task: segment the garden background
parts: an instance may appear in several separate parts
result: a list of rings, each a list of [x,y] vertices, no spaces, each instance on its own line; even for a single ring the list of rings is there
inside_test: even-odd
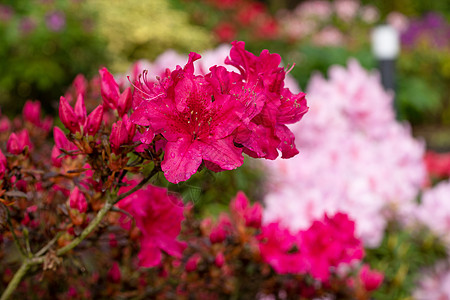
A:
[[[194,51],[203,55],[202,65],[195,65],[206,73],[211,65],[223,65],[230,51],[232,40],[245,41],[245,49],[257,55],[264,49],[279,54],[288,73],[285,84],[294,93],[305,92],[309,110],[298,124],[290,126],[300,153],[294,159],[256,160],[247,156],[243,165],[236,170],[213,173],[205,167],[186,181],[176,184],[159,175],[152,183],[182,196],[183,202],[192,205],[189,217],[193,224],[204,218],[219,219],[239,192],[243,190],[251,202],[263,204],[263,223],[277,220],[292,231],[305,230],[324,214],[345,213],[355,222],[356,234],[365,248],[364,262],[385,275],[382,283],[371,296],[375,299],[450,299],[450,146],[450,2],[410,0],[387,1],[369,0],[302,1],[286,0],[151,0],[147,1],[65,0],[2,0],[0,4],[0,135],[10,131],[10,124],[25,118],[24,106],[29,100],[42,102],[39,113],[57,117],[60,95],[68,97],[84,79],[94,94],[99,69],[106,67],[122,88],[146,68],[153,77],[187,62],[189,52]],[[112,257],[99,259],[97,253],[86,246],[80,254],[64,261],[62,268],[41,273],[35,270],[17,292],[23,298],[35,299],[31,292],[44,298],[83,299],[87,297],[141,298],[158,292],[141,286],[161,286],[159,274],[153,273],[144,278],[143,271],[133,271],[132,263],[126,264],[137,248],[127,249],[127,240],[118,229],[114,237],[100,242],[101,248],[110,243]],[[400,50],[395,59],[395,90],[384,90],[377,70],[380,62],[373,53],[371,39],[374,28],[382,24],[391,26],[398,35]],[[20,264],[13,243],[2,237],[0,290],[5,288]],[[197,277],[184,279],[190,293],[210,281],[202,281],[203,273],[198,272]],[[283,293],[270,294],[277,286],[274,282],[268,291],[258,291],[258,299],[284,299]],[[229,289],[207,298],[243,297],[248,290],[234,295]],[[121,260],[119,272],[111,266],[111,259]],[[257,271],[247,269],[240,276],[256,276]],[[24,228],[29,226],[23,215],[16,220]],[[230,255],[227,260],[244,260],[249,258]],[[55,119],[55,125],[63,129],[65,124]],[[96,105],[85,101],[89,111]],[[6,149],[6,135],[2,140],[2,149]],[[198,224],[186,231],[199,231]],[[58,283],[59,276],[65,276],[64,284]],[[71,275],[77,284],[67,284]],[[5,231],[6,221],[2,221],[1,228]]]

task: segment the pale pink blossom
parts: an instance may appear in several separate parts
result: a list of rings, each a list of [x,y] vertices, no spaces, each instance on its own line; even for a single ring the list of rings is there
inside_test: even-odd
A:
[[[409,126],[397,122],[394,115],[391,94],[383,90],[378,75],[366,71],[354,60],[349,62],[348,67],[332,67],[329,72],[329,80],[317,75],[309,82],[308,90],[310,109],[303,119],[301,126],[291,126],[300,154],[288,161],[278,160],[266,163],[269,175],[268,186],[269,191],[265,199],[266,209],[264,213],[263,224],[278,220],[292,230],[305,229],[325,212],[330,214],[340,211],[347,213],[356,222],[356,232],[367,247],[377,247],[381,241],[388,218],[393,217],[400,208],[410,205],[425,181],[426,173],[423,161],[424,144],[412,137]]]
[[[430,299],[443,300],[450,299],[450,268],[449,263],[445,261],[441,261],[436,264],[432,269],[426,271],[425,274],[418,279],[415,290],[413,291],[413,295],[414,299],[419,300],[432,300]]]

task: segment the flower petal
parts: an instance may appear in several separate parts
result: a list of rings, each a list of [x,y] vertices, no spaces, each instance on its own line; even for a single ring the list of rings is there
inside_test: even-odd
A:
[[[167,180],[173,183],[177,183],[188,179],[196,172],[202,161],[202,149],[200,149],[201,143],[194,141],[193,143],[187,138],[184,137],[175,142],[168,142],[165,148],[165,155],[161,166]]]

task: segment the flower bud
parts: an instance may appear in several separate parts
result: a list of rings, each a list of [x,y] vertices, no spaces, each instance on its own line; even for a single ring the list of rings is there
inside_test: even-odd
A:
[[[72,209],[76,209],[83,213],[87,211],[87,205],[88,205],[84,194],[80,191],[78,187],[75,187],[72,191],[69,198],[69,204]]]
[[[110,281],[114,283],[119,283],[121,279],[121,274],[119,266],[117,262],[114,262],[113,265],[109,271],[108,270],[107,277],[109,280]]]
[[[195,254],[189,258],[187,262],[186,261],[185,270],[188,272],[193,272],[197,270],[197,267],[199,262],[201,258],[199,254],[195,253],[197,254]]]
[[[0,151],[0,179],[3,178],[7,168],[7,162],[6,158],[1,150]]]
[[[13,133],[11,134],[7,142],[7,151],[12,154],[17,155],[22,153],[26,147],[32,148],[32,145],[29,137],[28,130],[24,129],[17,134]]]
[[[215,265],[219,268],[221,268],[225,262],[225,258],[223,253],[221,252],[219,252],[216,256],[214,261]]]
[[[79,131],[80,131],[80,123],[79,125],[78,119],[73,109],[69,104],[66,99],[62,96],[60,98],[59,112],[59,116],[61,121],[64,125],[71,133],[75,133]]]
[[[24,105],[22,114],[24,120],[29,122],[37,126],[41,125],[40,124],[40,119],[41,105],[39,101],[35,101],[35,102],[28,100]]]
[[[366,265],[363,265],[359,273],[359,276],[365,290],[369,292],[374,290],[378,288],[381,284],[384,278],[384,277],[383,273],[376,271],[372,271],[369,266],[365,264]]]
[[[85,124],[86,120],[86,109],[83,95],[81,94],[79,94],[76,101],[75,106],[74,112],[78,122],[78,124],[83,125]]]
[[[86,131],[88,135],[93,136],[97,133],[99,129],[103,119],[103,107],[104,106],[100,105],[98,107],[91,112],[87,118],[86,125]]]
[[[248,209],[244,217],[246,221],[246,226],[255,228],[259,228],[261,227],[262,217],[262,207],[260,203],[255,203],[252,207]]]
[[[76,95],[80,95],[86,96],[86,93],[88,85],[87,79],[81,74],[80,74],[75,77],[75,78],[72,85],[74,87]]]
[[[112,125],[112,128],[110,138],[111,149],[113,153],[118,154],[120,151],[120,146],[127,143],[128,139],[128,132],[126,126],[123,121],[120,120],[118,121]]]
[[[224,241],[225,240],[227,235],[225,230],[224,229],[222,225],[221,227],[219,223],[217,226],[212,229],[209,237],[212,244],[216,243],[220,243]]]
[[[103,102],[106,108],[116,109],[117,108],[117,104],[120,96],[119,87],[111,73],[105,68],[103,68],[99,71],[101,78],[101,94],[104,101],[105,102]]]

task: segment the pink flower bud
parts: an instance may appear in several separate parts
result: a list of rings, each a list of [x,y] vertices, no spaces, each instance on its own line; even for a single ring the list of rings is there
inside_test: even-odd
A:
[[[119,87],[114,78],[109,72],[106,68],[102,68],[99,72],[101,77],[101,94],[104,101],[104,104],[106,108],[116,109],[117,105],[120,95]]]
[[[78,124],[83,125],[85,124],[86,120],[86,109],[83,95],[81,94],[79,94],[76,101],[75,106],[74,112],[76,117],[78,121]]]
[[[86,96],[86,94],[88,83],[84,75],[80,74],[75,77],[75,78],[72,85],[74,87],[76,95],[80,95]]]
[[[120,96],[120,97],[118,100],[117,110],[119,114],[120,118],[121,117],[126,114],[131,109],[132,103],[132,94],[131,89],[129,86]]]
[[[369,292],[377,289],[381,284],[384,278],[384,274],[380,272],[376,271],[372,271],[369,266],[365,264],[360,270],[359,275],[361,281],[365,289],[365,290]]]
[[[230,204],[230,208],[231,212],[239,215],[243,216],[249,204],[249,202],[247,198],[243,192],[238,192],[237,196],[232,200]]]
[[[219,223],[217,226],[212,229],[209,237],[212,244],[216,243],[220,243],[224,241],[226,239],[227,235],[226,231],[224,229],[222,225],[221,227]]]
[[[80,131],[80,125],[78,121],[78,119],[73,109],[69,104],[66,99],[62,96],[60,98],[59,112],[59,116],[61,120],[61,121],[68,130],[72,133],[74,133]]]
[[[32,102],[34,101],[27,100],[23,108],[23,119],[39,127],[40,123],[41,103],[38,101]]]
[[[7,162],[6,158],[1,150],[0,151],[0,179],[3,178],[7,168]]]
[[[126,126],[123,121],[120,120],[118,121],[112,125],[112,128],[110,138],[111,148],[113,152],[113,153],[118,154],[120,151],[120,146],[127,143],[128,137],[128,132]]]
[[[195,254],[189,258],[187,262],[186,261],[185,270],[188,272],[193,272],[197,270],[198,263],[199,263],[201,258],[199,254],[195,253],[197,254]]]
[[[2,117],[0,120],[0,132],[4,132],[10,130],[11,126],[11,124],[10,120],[6,117]]]
[[[109,271],[108,270],[107,276],[108,280],[114,283],[119,283],[121,279],[121,274],[119,266],[117,262],[114,262],[113,265]]]
[[[26,147],[32,148],[32,145],[29,137],[28,130],[24,129],[17,134],[13,133],[11,134],[7,142],[7,150],[9,153],[17,155],[22,153]]]
[[[76,209],[83,213],[87,211],[87,204],[88,206],[86,199],[84,195],[79,189],[78,187],[75,187],[72,191],[69,198],[69,204],[72,209]]]
[[[225,262],[225,258],[223,253],[221,252],[219,252],[216,256],[214,261],[215,265],[219,268],[221,268]]]
[[[91,112],[87,118],[86,125],[86,131],[88,135],[93,136],[97,133],[99,129],[103,119],[103,106],[99,105],[95,110]]]
[[[255,228],[259,228],[261,227],[262,217],[262,207],[260,203],[255,203],[253,206],[248,209],[244,217],[245,217],[246,222],[246,226]]]

